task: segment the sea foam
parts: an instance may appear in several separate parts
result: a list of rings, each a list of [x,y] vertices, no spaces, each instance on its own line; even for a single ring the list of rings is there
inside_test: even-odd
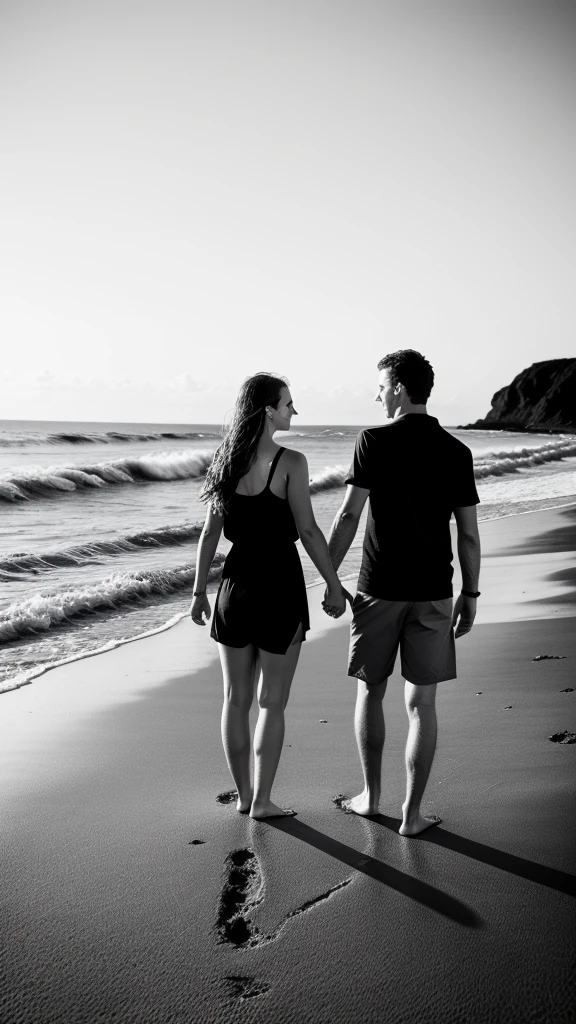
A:
[[[95,583],[77,587],[70,587],[51,592],[43,591],[29,598],[12,603],[0,611],[0,641],[4,642],[57,627],[78,616],[115,609],[119,606],[140,601],[155,595],[163,596],[192,585],[195,578],[195,565],[184,565],[168,570],[154,570],[114,573]],[[212,579],[219,577],[225,556],[217,552],[207,578]]]

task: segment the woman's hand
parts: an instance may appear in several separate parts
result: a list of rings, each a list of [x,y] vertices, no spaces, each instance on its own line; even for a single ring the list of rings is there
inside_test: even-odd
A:
[[[190,613],[192,620],[195,624],[203,626],[207,624],[202,619],[203,614],[208,622],[211,616],[211,608],[206,594],[204,593],[193,598],[192,604],[190,609]]]
[[[326,588],[324,599],[322,605],[326,614],[334,618],[339,618],[345,611],[347,598],[352,604],[352,597],[340,583],[338,588]]]

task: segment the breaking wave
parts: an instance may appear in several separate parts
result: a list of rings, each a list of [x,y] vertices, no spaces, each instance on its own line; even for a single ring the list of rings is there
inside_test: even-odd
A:
[[[87,465],[71,464],[14,469],[0,475],[0,500],[13,502],[48,496],[57,492],[72,492],[80,489],[97,488],[110,484],[129,484],[141,481],[160,481],[194,479],[204,475],[213,458],[213,451],[191,449],[182,451],[166,452]],[[495,451],[474,458],[474,471],[476,479],[505,475],[551,462],[576,457],[576,441],[562,440],[537,447]],[[338,465],[326,468],[310,478],[310,493],[343,487],[349,466]]]
[[[156,570],[118,573],[109,575],[97,583],[50,592],[38,593],[27,599],[12,603],[0,612],[0,641],[5,642],[52,629],[66,624],[77,617],[100,612],[112,611],[121,605],[138,602],[157,595],[164,596],[192,585],[195,578],[195,565],[186,565],[167,570]],[[225,556],[217,552],[207,578],[214,579],[219,576]]]
[[[144,549],[181,545],[196,539],[201,534],[203,523],[168,526],[112,539],[92,542],[46,553],[25,553],[15,554],[0,560],[0,579],[12,579],[11,574],[32,571],[36,572],[61,567],[79,566],[91,564],[100,556],[112,556]]]
[[[177,440],[194,440],[206,438],[216,438],[221,436],[218,432],[176,431],[144,432],[127,432],[115,431],[93,432],[60,431],[46,434],[31,432],[4,432],[0,434],[0,447],[22,447],[46,444],[58,446],[68,444],[77,445],[160,441],[168,439]]]
[[[45,467],[29,467],[25,470],[16,469],[0,475],[0,500],[14,502],[49,496],[57,492],[73,492],[79,489],[99,488],[108,484],[127,484],[142,481],[162,481],[182,479],[194,479],[204,475],[213,458],[213,451],[190,450],[179,452],[168,452],[89,465],[70,464]],[[343,486],[348,467],[327,467],[319,474],[310,478],[310,493]]]
[[[327,467],[320,473],[310,478],[310,493],[313,494],[318,492],[335,488],[343,487],[345,482],[345,478],[349,470],[349,466],[340,466]]]
[[[205,473],[213,458],[212,451],[190,449],[179,452],[166,452],[87,465],[70,464],[45,467],[30,467],[25,470],[15,469],[0,475],[0,500],[11,502],[45,496],[58,491],[70,492],[82,488],[96,488],[111,484],[130,484],[140,481],[162,481],[198,478]]]
[[[494,451],[474,457],[474,472],[476,480],[494,476],[501,476],[548,463],[576,457],[576,440],[562,440],[537,447]],[[315,493],[333,488],[344,487],[349,467],[339,466],[327,467],[320,473],[310,478],[310,493]]]
[[[500,476],[528,468],[551,462],[559,461],[566,458],[576,457],[576,442],[564,440],[532,448],[528,448],[494,451],[475,458],[474,463],[474,470],[476,479],[481,479],[492,476]]]

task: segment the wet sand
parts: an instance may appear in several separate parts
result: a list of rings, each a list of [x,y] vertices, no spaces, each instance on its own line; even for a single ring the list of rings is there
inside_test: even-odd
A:
[[[298,818],[255,823],[216,798],[232,788],[219,738],[220,675],[209,633],[185,622],[164,633],[48,673],[27,687],[1,695],[0,779],[2,895],[0,1015],[7,1024],[74,1024],[82,1022],[331,1022],[569,1022],[574,1001],[574,786],[576,745],[551,742],[548,736],[576,729],[576,665],[576,508],[536,513],[482,524],[484,557],[478,625],[458,643],[458,679],[438,686],[439,744],[423,810],[443,817],[442,825],[411,841],[397,835],[404,785],[403,750],[406,732],[401,678],[395,672],[385,701],[387,728],[381,815],[368,821],[342,812],[332,798],[359,792],[361,778],[352,728],[355,683],[345,676],[348,625],[322,616],[320,587],[309,590],[313,630],[304,647],[288,710],[286,741],[274,793],[278,802],[298,808]]]

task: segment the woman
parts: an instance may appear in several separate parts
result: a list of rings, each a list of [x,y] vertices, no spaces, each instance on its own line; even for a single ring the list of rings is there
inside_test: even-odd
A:
[[[222,714],[222,738],[227,761],[238,792],[237,810],[258,819],[296,813],[277,806],[270,797],[284,739],[284,714],[302,643],[309,626],[307,596],[301,564],[294,542],[299,538],[328,586],[324,604],[327,613],[339,618],[345,608],[345,593],[332,566],[325,538],[315,521],[310,500],[307,460],[302,453],[277,446],[272,437],[277,430],[288,431],[295,411],[286,380],[263,372],[247,379],[239,392],[230,428],[208,471],[201,498],[210,503],[199,545],[191,616],[194,623],[204,626],[203,616],[210,619],[210,607],[206,594],[206,579],[222,532],[233,543],[226,559],[215,605],[211,636],[217,641],[224,679],[224,702]],[[251,784],[249,714],[257,675],[260,671],[259,714],[254,737],[254,791]]]

